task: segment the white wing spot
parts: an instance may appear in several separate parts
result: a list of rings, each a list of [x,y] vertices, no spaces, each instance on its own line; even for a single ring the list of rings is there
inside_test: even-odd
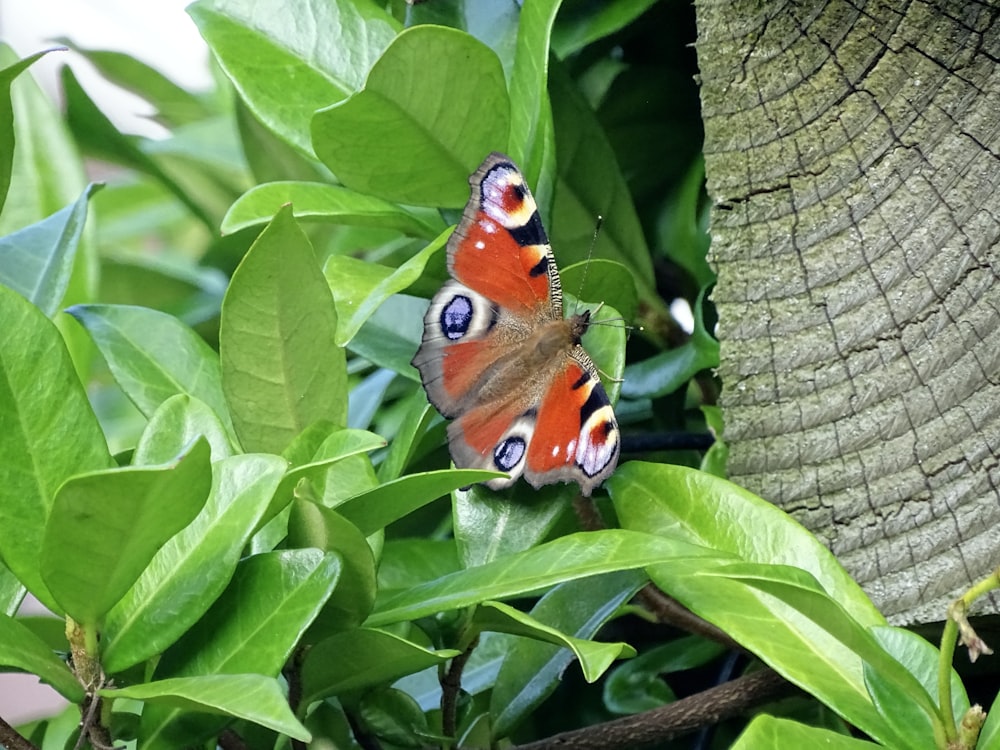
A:
[[[559,445],[555,445],[552,449],[552,456],[554,457],[558,456],[560,450],[560,446]]]
[[[485,247],[485,243],[480,240],[475,243],[476,250],[483,250]]]

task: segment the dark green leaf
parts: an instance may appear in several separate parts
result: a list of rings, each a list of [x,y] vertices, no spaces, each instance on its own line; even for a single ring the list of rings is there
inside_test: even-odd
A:
[[[466,33],[440,26],[417,26],[401,32],[373,67],[362,91],[316,114],[312,125],[313,143],[317,155],[348,188],[410,205],[460,207],[468,201],[468,177],[491,150],[504,148],[508,140],[509,108],[503,71],[494,52]]]
[[[143,701],[148,704],[175,708],[186,711],[203,712],[246,719],[304,742],[311,741],[311,735],[295,717],[278,682],[273,678],[255,674],[226,674],[166,679],[122,688],[101,690],[100,695],[109,698],[123,698]]]
[[[0,555],[11,572],[50,609],[61,611],[41,577],[39,560],[43,536],[56,490],[70,475],[107,468],[113,464],[104,437],[57,329],[38,308],[13,291],[0,285],[0,320],[4,321],[5,333],[0,338],[0,421],[4,426],[0,435],[0,527],[10,531],[0,535]]]
[[[402,691],[391,688],[384,688],[364,695],[361,701],[359,713],[367,729],[378,738],[394,746],[422,748],[427,744],[425,740],[430,731],[424,714],[412,698]]]
[[[229,582],[246,544],[266,510],[287,465],[280,457],[264,455],[240,455],[218,461],[213,466],[213,487],[204,508],[190,524],[162,547],[122,600],[111,609],[106,620],[102,644],[102,663],[107,673],[116,673],[165,650],[205,613]]]
[[[292,0],[200,0],[187,8],[218,61],[256,117],[275,133],[304,153],[311,154],[310,123],[315,111],[341,99],[360,88],[369,70],[395,35],[399,25],[391,16],[374,4],[339,1],[311,4],[308,9],[309,23],[292,22],[304,13],[302,5]]]
[[[172,464],[156,467],[112,469],[73,477],[60,487],[55,497],[43,540],[40,559],[42,576],[54,598],[74,620],[87,626],[99,625],[112,606],[122,598],[166,541],[194,519],[204,505],[211,486],[210,449],[206,440],[200,439]]]
[[[637,319],[638,300],[634,278],[632,272],[622,264],[598,258],[594,258],[559,269],[563,289],[577,299],[592,303],[605,304],[618,311],[623,319],[622,327],[633,324]]]
[[[619,2],[590,4],[582,3],[568,3],[566,8],[559,16],[553,30],[551,44],[556,56],[563,59],[592,43],[621,29],[631,23],[654,4],[655,0],[624,0]]]
[[[319,269],[311,244],[286,207],[279,212],[253,245],[234,274],[223,304],[220,343],[224,390],[241,443],[246,450],[281,453],[298,433],[319,419],[342,425],[346,422],[347,410],[345,353],[334,341],[337,317],[330,291]]]

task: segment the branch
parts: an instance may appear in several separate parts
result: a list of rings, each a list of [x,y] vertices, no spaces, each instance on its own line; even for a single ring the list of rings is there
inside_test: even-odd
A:
[[[748,709],[790,694],[797,689],[772,670],[764,669],[656,709],[601,724],[559,734],[546,739],[517,746],[513,750],[628,750],[647,745],[665,742],[703,727],[714,724],[742,713]]]
[[[476,637],[462,653],[452,659],[446,672],[441,681],[442,691],[441,703],[442,719],[442,733],[448,737],[454,737],[457,729],[457,718],[458,700],[461,689],[461,677],[466,663],[478,643],[478,639]]]
[[[38,748],[0,717],[0,747],[7,748],[7,750],[40,750]]]

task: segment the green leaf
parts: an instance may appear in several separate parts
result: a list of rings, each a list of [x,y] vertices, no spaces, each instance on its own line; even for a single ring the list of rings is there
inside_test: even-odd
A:
[[[128,397],[145,416],[151,417],[165,400],[177,394],[186,394],[201,400],[227,425],[229,412],[222,391],[221,374],[218,355],[190,328],[168,314],[142,307],[111,305],[78,305],[66,310],[84,326],[103,355],[116,381]]]
[[[998,695],[987,713],[986,719],[980,731],[978,743],[976,747],[982,750],[994,750],[1000,746],[1000,695]]]
[[[510,154],[523,170],[529,185],[535,186],[535,196],[541,206],[549,205],[547,196],[551,194],[551,185],[538,183],[552,165],[552,114],[548,91],[549,41],[560,0],[539,0],[522,6],[513,68],[510,81],[511,122],[510,129]]]
[[[336,506],[337,512],[357,526],[366,537],[432,501],[462,486],[502,476],[496,471],[470,470],[443,470],[411,474],[383,484],[348,499]]]
[[[423,335],[423,319],[428,306],[428,300],[401,294],[397,294],[387,299],[362,326],[348,346],[351,351],[378,366],[383,367],[419,383],[419,373],[410,363]]]
[[[43,540],[40,560],[42,576],[56,601],[77,622],[91,626],[99,625],[110,608],[122,598],[166,541],[192,521],[204,505],[211,486],[210,451],[207,441],[200,439],[172,464],[160,467],[112,469],[71,477],[57,492]]]
[[[441,231],[440,226],[433,225],[423,218],[397,204],[339,186],[313,182],[282,181],[263,184],[252,188],[233,203],[222,222],[222,232],[229,233],[268,222],[286,204],[291,204],[298,220],[343,225],[392,229],[409,236],[432,239]]]
[[[137,138],[123,135],[97,106],[81,86],[69,65],[61,68],[61,81],[66,103],[66,122],[84,151],[94,157],[130,168],[153,177],[191,211],[192,215],[213,230],[216,222],[199,203],[152,158],[139,147]]]
[[[493,718],[493,736],[498,739],[509,736],[557,687],[572,658],[571,651],[540,641],[515,641],[509,636],[503,636],[508,646],[500,649],[503,661],[490,696],[490,713]],[[532,618],[578,638],[592,638],[648,580],[643,570],[628,570],[563,583],[555,587],[539,600],[531,610]]]
[[[213,486],[204,508],[187,527],[164,544],[125,596],[108,613],[102,639],[102,664],[108,674],[116,673],[164,651],[203,615],[223,591],[235,571],[243,549],[267,509],[287,465],[282,458],[266,455],[240,455],[218,461],[213,466]]]
[[[635,657],[636,651],[626,643],[606,643],[577,638],[565,634],[539,621],[527,614],[500,602],[487,601],[478,606],[472,621],[472,627],[479,631],[496,631],[535,639],[571,649],[579,662],[586,681],[593,684],[616,659]]]
[[[62,611],[41,578],[39,562],[43,536],[57,488],[71,475],[105,468],[113,465],[103,434],[57,329],[38,308],[13,291],[0,285],[0,320],[4,321],[5,333],[0,338],[0,421],[4,426],[0,435],[0,528],[10,530],[0,536],[0,556],[13,574],[51,610]]]
[[[633,274],[626,266],[616,262],[597,258],[593,258],[560,269],[560,276],[563,289],[579,300],[586,300],[591,303],[603,303],[618,311],[625,322],[622,327],[636,321],[639,302]]]
[[[725,652],[726,648],[720,644],[697,636],[686,636],[653,648],[622,664],[611,673],[604,685],[604,704],[610,711],[620,714],[635,714],[665,705],[677,698],[667,683],[662,679],[662,675],[702,666]]]
[[[213,462],[232,456],[233,450],[224,426],[212,410],[197,398],[184,394],[179,394],[166,399],[153,414],[139,438],[133,454],[132,463],[137,466],[166,463],[179,454],[200,435],[209,442]]]
[[[62,660],[60,660],[44,642],[23,624],[5,615],[0,614],[0,667],[15,668],[36,675],[44,682],[52,686],[67,700],[74,703],[80,703],[84,698],[84,691],[80,683]]]
[[[382,483],[399,478],[413,457],[420,441],[424,436],[432,423],[437,419],[437,412],[428,402],[422,388],[416,387],[403,405],[403,417],[390,446],[378,468],[378,478]]]
[[[211,108],[200,98],[176,84],[157,70],[131,55],[119,51],[90,49],[82,47],[65,37],[58,37],[55,41],[65,45],[84,57],[108,80],[144,99],[158,111],[155,120],[174,127],[205,119],[213,114]]]
[[[427,263],[445,244],[451,233],[450,229],[444,231],[421,251],[394,269],[344,256],[332,256],[326,264],[325,273],[339,312],[337,334],[337,343],[344,346],[353,338],[364,323],[389,297],[407,288],[421,276]]]
[[[677,559],[702,559],[710,555],[710,551],[678,540],[622,530],[604,530],[572,534],[478,567],[460,571],[377,600],[375,611],[365,624],[374,627],[460,608],[492,599],[501,599],[534,593],[559,583],[613,571],[637,568]]]
[[[13,171],[13,163],[15,144],[14,115],[11,93],[11,85],[13,80],[44,55],[54,50],[45,50],[22,59],[15,63],[0,70],[0,209],[3,208],[10,184]]]
[[[657,398],[674,392],[687,383],[700,371],[719,366],[719,342],[706,330],[703,311],[704,290],[699,296],[694,307],[695,327],[690,337],[680,346],[663,352],[640,362],[629,365],[625,370],[622,394],[628,398]]]
[[[358,529],[335,511],[297,497],[292,503],[288,523],[288,545],[294,548],[315,548],[339,553],[342,568],[337,588],[328,600],[310,632],[310,638],[315,641],[315,634],[326,635],[337,630],[345,630],[359,626],[370,613],[375,600],[376,586],[376,565],[373,553],[365,538]]]
[[[361,699],[358,711],[362,722],[369,732],[390,746],[399,746],[413,748],[417,750],[427,746],[426,738],[431,734],[427,719],[421,709],[411,697],[402,691],[394,688],[385,687],[365,693]]]
[[[188,11],[212,50],[216,59],[256,117],[275,133],[304,153],[311,154],[310,123],[315,111],[341,99],[361,87],[367,73],[397,32],[399,25],[388,13],[373,4],[351,2],[347,0],[311,4],[308,9],[309,23],[289,22],[304,14],[301,4],[292,0],[200,0],[188,7]]]
[[[242,718],[304,742],[312,741],[311,735],[296,718],[278,682],[273,678],[255,674],[228,674],[167,679],[115,689],[105,689],[98,691],[103,697],[140,700],[152,705],[171,707],[185,711],[204,712]]]
[[[349,189],[412,205],[460,207],[468,201],[468,176],[492,149],[502,149],[508,141],[509,107],[503,70],[494,52],[468,34],[445,27],[427,25],[410,28],[400,33],[370,71],[363,91],[317,113],[312,123],[313,143],[317,155]]]
[[[0,560],[0,613],[13,617],[17,612],[26,594],[26,589],[8,568]]]
[[[565,10],[560,13],[552,33],[552,49],[558,58],[563,59],[579,51],[590,44],[620,30],[631,23],[654,4],[655,0],[619,0],[619,2],[603,4],[568,4]]]
[[[338,319],[330,292],[319,268],[311,245],[287,207],[281,210],[257,239],[233,275],[223,304],[220,337],[223,387],[241,443],[246,450],[281,453],[298,433],[315,421],[325,419],[342,426],[347,420],[347,379],[344,350],[333,341]]]
[[[799,524],[772,504],[723,479],[683,466],[629,462],[619,467],[605,485],[611,495],[622,527],[671,537],[716,550],[747,562],[793,566],[808,571],[835,601],[839,602],[861,625],[885,625],[884,618],[825,546]]]
[[[273,677],[279,673],[299,639],[319,611],[336,584],[340,566],[336,556],[313,549],[258,554],[246,559],[239,566],[230,584],[201,620],[163,654],[155,673],[156,679],[219,674],[256,674]],[[178,709],[149,705],[142,713],[138,744],[146,750],[171,750],[200,742],[220,727],[220,722],[207,717],[197,719]]]
[[[460,654],[457,650],[429,650],[395,635],[375,629],[358,628],[333,635],[312,647],[307,655],[302,668],[303,705],[328,697],[391,683],[403,676],[439,665]]]
[[[824,750],[872,750],[883,746],[820,728],[809,726],[793,721],[764,714],[759,714],[754,718],[732,746],[731,750],[786,750],[790,748],[824,748]]]
[[[569,507],[569,495],[577,490],[563,486],[544,487],[540,490],[529,489],[523,482],[500,494],[479,485],[455,492],[453,498],[453,534],[465,568],[475,567],[517,552],[521,552],[540,543],[550,532]]]

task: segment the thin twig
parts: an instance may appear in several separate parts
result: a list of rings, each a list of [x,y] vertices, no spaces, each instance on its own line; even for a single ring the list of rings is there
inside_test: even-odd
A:
[[[478,643],[478,637],[460,654],[452,659],[444,676],[441,681],[442,691],[441,701],[442,721],[442,733],[448,737],[454,737],[457,729],[457,718],[458,700],[461,689],[461,677],[466,663]]]
[[[597,725],[562,733],[545,739],[517,746],[513,750],[628,750],[667,741],[691,732],[703,726],[714,724],[740,714],[753,707],[793,693],[796,688],[770,669],[764,669],[659,708]]]
[[[9,750],[39,750],[39,748],[32,743],[4,720],[0,717],[0,746]]]

